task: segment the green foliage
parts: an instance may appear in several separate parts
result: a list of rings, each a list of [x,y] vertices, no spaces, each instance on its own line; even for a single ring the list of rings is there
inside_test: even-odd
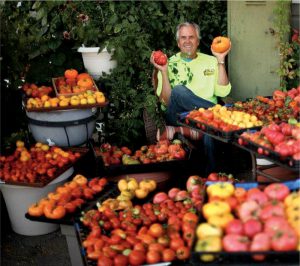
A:
[[[286,90],[290,89],[299,85],[300,70],[299,69],[299,59],[300,45],[299,32],[291,29],[289,21],[290,15],[290,7],[291,3],[290,1],[278,0],[276,7],[274,11],[275,17],[274,21],[276,28],[276,35],[277,37],[280,56],[280,66],[277,72],[280,78],[280,90]]]
[[[162,116],[151,83],[152,66],[149,62],[151,51],[160,49],[170,56],[178,51],[175,35],[176,25],[181,22],[190,21],[198,23],[201,29],[201,41],[200,48],[202,52],[209,53],[211,40],[218,35],[226,35],[227,22],[226,17],[226,1],[132,1],[22,1],[19,7],[17,2],[5,2],[0,6],[1,24],[1,38],[4,72],[3,78],[10,80],[11,88],[16,88],[25,81],[41,84],[50,83],[51,78],[62,74],[64,70],[71,67],[83,71],[81,55],[77,52],[77,48],[83,44],[87,46],[98,46],[102,48],[114,49],[113,58],[117,60],[118,64],[111,74],[105,75],[98,81],[106,91],[110,102],[109,110],[110,118],[106,127],[112,141],[121,144],[142,141],[144,137],[143,111],[145,107],[160,127],[162,120]]]

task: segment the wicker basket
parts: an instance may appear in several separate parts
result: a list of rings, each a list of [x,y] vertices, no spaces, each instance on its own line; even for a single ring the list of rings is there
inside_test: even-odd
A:
[[[145,130],[147,142],[150,144],[154,144],[156,141],[157,131],[158,129],[155,122],[152,117],[151,117],[146,109],[144,109],[143,112],[143,117]]]

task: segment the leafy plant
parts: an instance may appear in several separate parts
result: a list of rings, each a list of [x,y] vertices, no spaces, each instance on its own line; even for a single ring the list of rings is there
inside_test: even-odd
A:
[[[109,113],[106,128],[110,141],[120,144],[137,144],[144,141],[145,136],[142,112],[146,108],[160,126],[163,119],[158,103],[151,84],[152,65],[148,62],[152,50],[162,49],[169,57],[178,51],[175,37],[175,32],[177,24],[184,21],[193,21],[199,24],[201,29],[201,40],[200,51],[210,54],[210,45],[212,38],[218,35],[226,35],[227,22],[226,17],[226,1],[132,1],[26,1],[14,2],[6,1],[0,3],[1,27],[1,36],[2,68],[1,83],[11,90],[17,89],[24,81],[40,84],[50,85],[51,78],[62,74],[65,69],[73,67],[80,71],[84,70],[81,55],[76,49],[83,44],[103,47],[114,48],[113,59],[117,60],[118,64],[111,74],[103,76],[97,81],[106,92],[111,104],[107,109]]]
[[[299,85],[300,70],[299,69],[299,59],[300,45],[299,32],[294,29],[292,30],[289,22],[290,12],[290,1],[278,0],[276,7],[274,11],[275,17],[274,21],[276,28],[275,33],[277,37],[280,56],[280,67],[277,72],[278,72],[280,79],[280,87],[282,90],[286,90],[290,89]]]

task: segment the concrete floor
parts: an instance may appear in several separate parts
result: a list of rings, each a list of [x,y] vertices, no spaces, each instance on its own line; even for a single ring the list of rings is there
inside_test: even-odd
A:
[[[4,200],[1,194],[0,206],[1,212],[1,234],[0,238],[1,244],[1,255],[0,253],[1,260],[0,265],[7,266],[71,266],[71,264],[65,236],[61,234],[60,229],[52,233],[39,236],[26,236],[15,233],[11,228]]]

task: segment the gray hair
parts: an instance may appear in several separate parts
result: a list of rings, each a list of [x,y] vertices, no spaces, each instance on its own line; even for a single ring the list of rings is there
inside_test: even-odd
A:
[[[199,41],[200,39],[200,26],[199,28],[198,24],[191,22],[184,22],[180,24],[179,24],[176,29],[176,41],[180,40],[179,39],[179,31],[182,27],[187,26],[192,26],[196,31],[197,37]]]

